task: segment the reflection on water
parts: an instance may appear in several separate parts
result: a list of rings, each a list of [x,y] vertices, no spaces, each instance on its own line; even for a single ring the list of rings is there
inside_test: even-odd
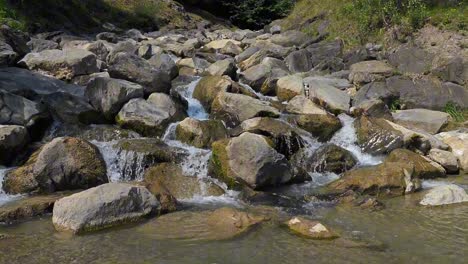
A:
[[[15,236],[10,239],[0,240],[0,263],[465,263],[468,252],[468,204],[431,208],[416,205],[424,193],[386,200],[386,210],[372,212],[353,207],[334,207],[316,205],[314,210],[308,210],[309,217],[319,220],[339,232],[346,239],[360,238],[369,246],[364,247],[351,243],[309,240],[295,236],[280,225],[282,221],[276,217],[245,235],[235,239],[215,242],[164,238],[160,236],[151,236],[158,230],[145,229],[144,233],[140,232],[143,223],[81,236],[72,237],[55,232],[49,217],[8,227],[0,226],[0,233]]]

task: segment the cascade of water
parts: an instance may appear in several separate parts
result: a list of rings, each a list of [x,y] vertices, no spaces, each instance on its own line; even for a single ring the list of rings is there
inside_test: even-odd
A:
[[[379,156],[374,156],[364,153],[361,148],[357,144],[357,138],[356,131],[353,124],[354,120],[355,119],[345,114],[342,114],[338,116],[343,126],[333,137],[330,141],[330,143],[333,143],[351,152],[356,157],[358,161],[358,165],[362,166],[375,165],[381,163],[384,158]]]
[[[11,195],[4,192],[3,187],[3,181],[4,177],[9,169],[0,169],[0,206],[21,197],[21,195]]]
[[[187,100],[188,104],[188,108],[187,112],[188,116],[199,120],[206,120],[210,117],[209,116],[205,109],[197,99],[193,98],[193,95],[195,88],[201,79],[202,78],[197,78],[197,79],[188,84],[188,85],[180,87],[177,88],[177,91]]]

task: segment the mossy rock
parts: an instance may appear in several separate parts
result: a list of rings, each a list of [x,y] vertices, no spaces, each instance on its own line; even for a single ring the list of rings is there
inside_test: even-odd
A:
[[[190,145],[200,148],[210,148],[212,143],[218,140],[222,139],[227,138],[227,131],[222,122],[218,120],[198,120],[191,118],[187,118],[180,123],[176,128],[176,138],[181,141]]]

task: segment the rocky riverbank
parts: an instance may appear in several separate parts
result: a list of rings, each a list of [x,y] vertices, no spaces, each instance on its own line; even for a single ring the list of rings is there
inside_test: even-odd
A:
[[[413,194],[423,189],[424,181],[464,174],[468,171],[468,131],[465,123],[458,123],[456,128],[447,132],[447,126],[456,120],[444,110],[451,105],[468,109],[468,72],[466,39],[456,34],[442,40],[437,36],[425,34],[424,30],[434,32],[434,28],[424,28],[414,42],[401,45],[393,50],[384,50],[381,45],[369,44],[357,50],[345,51],[341,40],[323,41],[293,30],[283,32],[279,26],[267,27],[263,31],[215,29],[204,23],[198,29],[149,32],[115,30],[90,36],[77,36],[58,31],[31,35],[2,26],[0,32],[0,163],[6,169],[2,169],[0,199],[0,221],[10,223],[49,213],[58,232],[85,233],[153,218],[151,225],[185,219],[187,205],[197,201],[288,207],[297,207],[314,202],[330,205],[348,205],[375,210],[383,209],[382,199]],[[190,214],[203,228],[212,227],[205,235],[207,240],[232,238],[272,219],[268,210],[254,213],[225,208]],[[313,239],[337,239],[341,235],[313,219],[313,215],[300,216],[290,215],[280,223],[299,235]],[[466,190],[456,185],[432,190],[420,204],[430,206],[467,202]],[[317,192],[297,195],[278,192],[278,188],[311,185]]]

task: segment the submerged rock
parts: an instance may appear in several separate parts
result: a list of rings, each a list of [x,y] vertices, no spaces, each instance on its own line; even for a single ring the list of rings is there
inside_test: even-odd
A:
[[[339,238],[339,236],[328,228],[319,222],[310,220],[302,217],[294,217],[285,223],[291,231],[299,235],[310,239],[323,240],[329,240]]]
[[[20,200],[11,202],[0,207],[0,223],[5,223],[9,224],[29,218],[42,215],[47,214],[52,212],[54,203],[58,200],[68,195],[67,193],[56,193],[54,194],[44,195],[21,198]]]
[[[191,212],[189,211],[173,213],[161,216],[138,228],[138,231],[143,233],[144,235],[154,237],[158,239],[177,239],[211,241],[230,239],[244,234],[260,223],[269,220],[264,216],[245,212],[230,208],[225,207],[213,211]]]
[[[435,187],[428,192],[420,202],[421,205],[430,206],[436,206],[453,204],[462,203],[468,202],[468,194],[463,188],[453,184],[445,185]]]
[[[212,146],[213,152],[210,163],[210,170],[216,177],[223,181],[231,188],[240,186],[247,185],[254,189],[259,189],[270,186],[280,185],[292,181],[293,175],[291,167],[284,155],[278,153],[272,146],[272,142],[263,136],[246,132],[238,137],[227,140],[216,141]]]
[[[6,192],[14,194],[38,191],[45,192],[53,192],[67,190],[84,189],[99,185],[107,182],[106,165],[99,151],[95,146],[88,142],[77,138],[64,137],[62,138],[56,138],[34,153],[24,165],[7,173],[3,183],[3,186]]]
[[[75,234],[107,228],[121,224],[140,220],[141,218],[158,212],[160,205],[157,199],[144,187],[121,183],[109,183],[60,199],[54,205],[52,221],[57,230],[71,232]]]

